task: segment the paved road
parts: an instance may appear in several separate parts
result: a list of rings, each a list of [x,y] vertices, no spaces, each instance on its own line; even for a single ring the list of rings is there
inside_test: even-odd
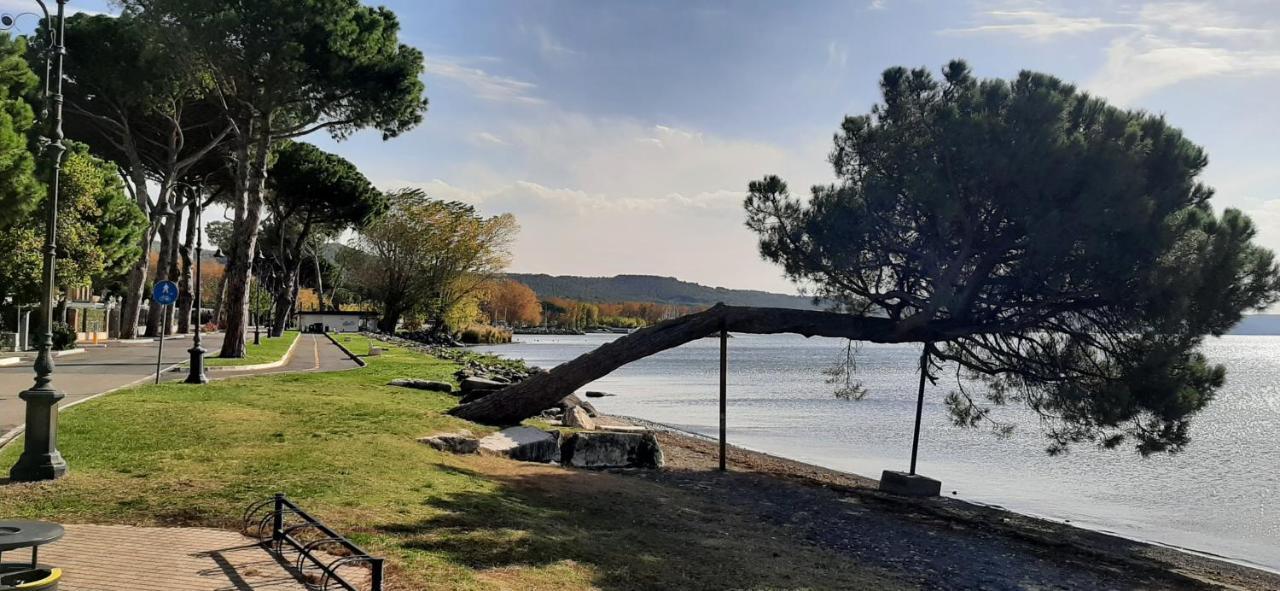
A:
[[[86,352],[56,359],[53,385],[64,392],[63,406],[99,393],[145,380],[154,375],[157,352],[157,342],[131,344],[111,343],[104,347],[86,347]],[[326,371],[353,368],[357,365],[324,335],[301,335],[291,361],[283,367],[265,370],[210,370],[208,374],[212,380],[239,376],[304,371]],[[0,367],[0,433],[7,433],[24,421],[25,404],[17,395],[32,385],[34,374],[30,361],[17,365]],[[189,360],[190,339],[167,339],[164,344],[162,367],[166,368]],[[216,333],[203,336],[204,348],[215,352],[221,347],[222,335]],[[186,372],[165,372],[161,378],[168,381],[185,379]]]

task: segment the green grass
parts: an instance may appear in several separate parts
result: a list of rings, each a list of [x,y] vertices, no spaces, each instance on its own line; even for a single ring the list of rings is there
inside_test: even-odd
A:
[[[415,441],[419,436],[466,427],[479,434],[489,430],[443,414],[457,401],[450,395],[385,386],[391,378],[406,377],[451,381],[456,364],[383,344],[386,351],[360,370],[282,374],[214,382],[200,388],[176,383],[124,390],[69,409],[60,420],[60,447],[70,466],[70,475],[56,482],[0,485],[0,515],[78,523],[236,527],[244,506],[280,490],[375,554],[388,557],[391,589],[710,589],[889,588],[879,574],[861,570],[847,558],[814,547],[731,507],[715,506],[691,491],[638,478],[482,457],[445,455]],[[11,466],[21,451],[16,443],[0,452],[0,462]],[[358,352],[368,348],[368,339],[354,335],[347,345]]]
[[[258,345],[254,345],[251,338],[246,345],[246,355],[242,358],[207,357],[205,363],[209,367],[225,367],[273,363],[282,359],[299,336],[299,331],[285,331],[281,337],[270,338],[262,336]]]

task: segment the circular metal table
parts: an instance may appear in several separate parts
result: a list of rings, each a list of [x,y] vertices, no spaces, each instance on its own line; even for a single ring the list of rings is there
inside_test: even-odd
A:
[[[0,520],[0,555],[8,551],[25,548],[31,548],[31,563],[12,563],[6,564],[0,561],[0,590],[15,588],[29,588],[36,589],[53,588],[61,574],[59,570],[38,565],[38,547],[57,541],[63,537],[64,529],[61,525],[49,522],[25,520]],[[47,581],[54,585],[48,586],[39,584],[36,580]],[[35,582],[35,586],[19,585]],[[11,581],[20,584],[11,586]]]

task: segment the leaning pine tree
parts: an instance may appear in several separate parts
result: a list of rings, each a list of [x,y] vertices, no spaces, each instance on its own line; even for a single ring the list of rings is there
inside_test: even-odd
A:
[[[834,308],[828,313],[720,306],[640,331],[541,375],[454,410],[458,416],[504,423],[627,362],[724,328],[749,332],[794,332],[882,342],[921,342],[929,363],[949,362],[985,384],[985,405],[964,387],[946,399],[957,424],[972,426],[987,420],[993,405],[1023,403],[1043,419],[1053,454],[1082,441],[1113,448],[1129,440],[1140,453],[1177,452],[1188,442],[1188,421],[1211,401],[1226,375],[1196,350],[1207,335],[1222,335],[1247,312],[1277,301],[1280,275],[1272,253],[1251,243],[1256,231],[1246,216],[1230,208],[1218,217],[1210,206],[1211,189],[1196,180],[1208,161],[1204,152],[1158,116],[1115,108],[1048,75],[1024,72],[1015,80],[976,80],[963,62],[951,62],[940,82],[924,70],[889,69],[882,76],[883,102],[868,115],[845,118],[830,158],[839,182],[814,188],[808,201],[793,199],[781,178],[771,176],[750,184],[746,205],[748,226],[759,234],[761,254]]]

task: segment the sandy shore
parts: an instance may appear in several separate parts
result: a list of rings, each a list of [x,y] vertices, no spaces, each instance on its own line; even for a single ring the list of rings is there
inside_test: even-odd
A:
[[[921,588],[942,589],[1227,589],[1280,590],[1280,575],[1212,558],[950,498],[908,499],[880,493],[872,479],[731,446],[728,453],[729,474],[718,472],[718,443],[667,428],[658,431],[667,463],[666,470],[627,472],[634,476],[690,489],[753,514],[813,543],[896,572]],[[653,427],[662,426],[622,416],[602,419]]]

